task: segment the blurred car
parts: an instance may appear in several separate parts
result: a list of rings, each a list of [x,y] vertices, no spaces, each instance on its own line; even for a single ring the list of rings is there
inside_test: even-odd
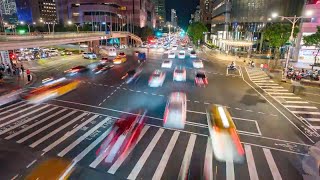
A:
[[[124,52],[120,52],[119,54],[113,61],[114,64],[119,64],[123,63],[127,61],[127,58]]]
[[[206,72],[200,71],[198,72],[196,72],[195,77],[195,85],[198,86],[204,86],[208,85],[208,82],[207,77],[205,73]]]
[[[186,69],[184,68],[180,68],[182,67],[178,68],[176,67],[173,74],[173,81],[186,81]]]
[[[88,59],[96,59],[97,57],[97,55],[93,53],[89,52],[85,52],[84,54],[83,52],[83,58]]]
[[[19,89],[15,90],[8,90],[10,91],[6,90],[1,92],[0,97],[0,106],[2,106],[12,102],[16,101],[20,99],[20,95],[23,91],[22,89]]]
[[[100,61],[101,64],[105,64],[110,62],[114,62],[107,57],[102,57]]]
[[[67,74],[71,75],[86,71],[87,69],[88,71],[88,68],[84,66],[77,66],[72,68],[71,68],[65,71],[63,71]]]
[[[39,180],[43,179],[43,180],[47,179],[48,180],[52,179],[67,180],[73,171],[74,170],[72,162],[63,158],[51,158],[43,161],[34,168],[32,169],[30,173],[23,178],[23,179],[28,180]]]
[[[218,105],[212,105],[207,111],[207,120],[208,124],[209,132],[211,139],[213,151],[216,159],[220,161],[227,161],[242,162],[244,159],[244,150],[242,146],[234,123],[231,116],[226,107]]]
[[[108,70],[112,68],[113,67],[115,66],[112,64],[98,64],[97,67],[92,70],[96,74],[107,71]]]
[[[146,111],[144,112],[140,111],[137,113],[132,113],[132,115],[129,115],[125,117],[122,117],[119,119],[114,123],[110,132],[104,141],[96,152],[97,157],[98,156],[105,156],[104,162],[108,163],[112,163],[118,157],[128,149],[135,143],[139,136],[143,128],[145,123],[145,119]]]
[[[60,53],[56,50],[51,50],[47,51],[47,52],[50,57],[54,56],[58,56],[59,54]]]
[[[197,58],[197,56],[196,52],[192,50],[190,53],[190,58]]]
[[[80,48],[88,48],[88,45],[86,44],[80,44]]]
[[[140,52],[139,51],[135,51],[134,54],[136,56],[138,56]]]
[[[66,51],[61,51],[60,55],[63,56],[68,55],[72,55],[73,54],[72,51],[70,51],[64,50]]]
[[[202,60],[194,60],[193,63],[193,67],[196,68],[203,68],[204,66]]]
[[[147,43],[145,42],[144,41],[141,45],[142,48],[146,48],[147,47]]]
[[[185,59],[186,53],[185,51],[180,51],[178,54],[178,58],[181,59]]]
[[[150,86],[148,87],[159,87],[163,85],[166,75],[165,72],[160,71],[162,70],[155,70],[151,75],[149,79],[148,85]]]
[[[178,46],[177,45],[173,45],[172,48],[172,50],[177,50],[178,48]]]
[[[171,50],[168,54],[168,58],[173,59],[171,58],[175,58],[175,53],[172,51]]]
[[[161,67],[164,68],[171,68],[172,66],[172,60],[164,60],[162,63]]]
[[[42,86],[31,91],[26,94],[22,95],[22,98],[28,101],[28,102],[32,104],[36,104],[44,102],[44,101],[52,99],[65,94],[77,88],[80,82],[79,81],[71,80],[68,80],[60,82],[47,86]]]
[[[126,84],[128,84],[134,81],[135,83],[140,77],[140,75],[142,71],[142,68],[136,68],[138,69],[134,69],[127,72],[121,79],[126,79]]]
[[[139,52],[138,57],[138,61],[139,63],[142,62],[146,61],[146,53],[142,52]]]
[[[188,51],[192,51],[193,49],[193,47],[192,46],[188,46]]]
[[[169,128],[180,129],[184,129],[185,124],[186,120],[186,112],[187,106],[186,102],[187,98],[186,99],[186,94],[181,92],[174,92],[170,94],[170,95],[165,109],[163,121],[163,126]]]

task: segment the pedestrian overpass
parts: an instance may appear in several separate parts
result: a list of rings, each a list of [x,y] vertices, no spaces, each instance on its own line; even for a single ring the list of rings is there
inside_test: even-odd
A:
[[[123,44],[127,44],[128,41],[130,41],[134,44],[142,44],[141,38],[129,32],[121,31],[113,31],[109,34],[105,34],[105,32],[83,32],[79,33],[69,32],[63,33],[45,34],[23,35],[0,35],[0,50],[10,50],[24,48],[29,48],[45,46],[59,45],[64,44],[84,42],[96,42],[103,39],[120,38],[120,42]],[[93,44],[99,44],[95,43]]]

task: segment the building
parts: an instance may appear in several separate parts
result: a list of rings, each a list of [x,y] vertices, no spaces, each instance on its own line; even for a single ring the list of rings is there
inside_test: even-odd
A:
[[[153,3],[155,7],[155,12],[159,17],[159,18],[164,20],[165,23],[166,19],[166,11],[165,4],[165,0],[152,0]]]
[[[191,18],[189,22],[190,23],[196,22],[200,22],[201,19],[200,16],[201,18],[200,13],[200,6],[199,5],[196,7],[196,11],[192,14],[191,13]]]
[[[212,10],[212,0],[200,0],[200,21],[206,25],[209,26],[211,24]]]
[[[0,14],[2,25],[3,23],[16,24],[18,19],[17,18],[17,10],[15,0],[0,0]]]
[[[93,2],[90,0],[81,0],[79,3],[79,0],[56,0],[57,4],[58,12],[58,19],[66,25],[69,20],[74,23],[79,24],[92,24],[92,28],[93,27],[100,29],[104,26],[112,24],[114,29],[120,29],[127,24],[132,25],[139,27],[143,27],[147,26],[155,28],[156,22],[156,16],[154,8],[154,4],[149,0],[119,0],[110,2],[110,0],[97,0]]]
[[[52,24],[54,23],[58,23],[57,13],[56,8],[56,4],[55,0],[16,0],[16,1],[18,16],[19,21],[24,21],[22,22],[30,23],[35,22],[40,23],[40,21],[44,23]]]
[[[176,10],[175,9],[171,9],[171,25],[176,26],[177,26],[177,19]]]

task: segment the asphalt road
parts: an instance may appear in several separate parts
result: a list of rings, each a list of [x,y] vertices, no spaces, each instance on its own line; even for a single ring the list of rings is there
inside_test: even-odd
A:
[[[162,87],[156,88],[151,88],[147,85],[150,74],[156,69],[161,69],[161,62],[168,57],[165,53],[151,50],[147,54],[148,60],[141,65],[136,60],[131,51],[126,51],[128,55],[128,61],[121,65],[117,65],[106,73],[95,74],[90,71],[77,75],[71,78],[81,79],[81,86],[72,92],[43,104],[33,105],[20,101],[0,109],[0,136],[4,143],[11,143],[11,148],[3,151],[14,152],[10,155],[1,157],[1,167],[9,165],[8,171],[2,171],[0,176],[6,179],[22,177],[30,172],[34,166],[40,163],[47,158],[57,156],[77,163],[70,179],[177,179],[186,173],[189,179],[267,179],[286,179],[291,180],[302,179],[301,159],[306,156],[309,147],[319,140],[318,133],[307,126],[300,120],[251,81],[245,67],[239,67],[237,71],[227,71],[225,62],[213,60],[199,53],[200,58],[204,61],[204,69],[208,77],[209,85],[204,88],[196,87],[193,81],[195,70],[192,66],[192,61],[187,53],[187,59],[173,59],[173,65],[171,69],[166,69],[166,78]],[[245,150],[246,157],[244,163],[220,162],[215,159],[212,152],[205,113],[207,107],[211,104],[219,104],[227,106],[237,127],[240,138]],[[102,159],[97,159],[97,152],[115,120],[138,110],[143,109],[147,111],[147,121],[135,146],[129,149],[112,164],[105,163]],[[167,129],[162,127],[162,119],[168,95],[173,91],[185,92],[187,96],[187,122],[184,130]],[[36,85],[40,84],[42,78],[50,76],[64,76],[63,71],[73,66],[81,64],[87,65],[96,63],[96,61],[83,60],[80,56],[71,56],[64,59],[58,59],[54,62],[36,63],[33,70],[37,75],[38,79]],[[127,84],[120,78],[129,70],[140,66],[144,69],[137,83]],[[173,82],[173,68],[180,65],[187,69],[187,82]],[[15,158],[15,164],[9,163],[14,153],[22,155],[24,151],[32,154],[32,158],[26,154],[27,158],[20,159]],[[138,49],[143,52],[147,49]]]

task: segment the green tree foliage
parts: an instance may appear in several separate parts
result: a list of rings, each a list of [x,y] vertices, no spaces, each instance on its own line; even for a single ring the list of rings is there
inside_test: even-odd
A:
[[[292,27],[291,24],[287,24],[277,23],[278,24],[273,24],[269,26],[267,26],[263,33],[266,40],[273,49],[274,47],[274,56],[276,61],[275,62],[275,67],[278,63],[279,55],[279,48],[285,45],[288,41],[290,37]],[[299,31],[298,28],[295,28],[294,31],[294,38]]]
[[[304,36],[303,39],[305,47],[306,46],[315,46],[317,50],[317,52],[315,56],[315,64],[317,64],[317,56],[319,55],[320,49],[320,26],[317,27],[317,32],[313,34],[308,36]]]
[[[204,35],[203,34],[203,33],[208,31],[208,29],[203,23],[199,22],[195,22],[191,24],[188,27],[187,32],[189,36],[190,37],[191,37],[193,42],[196,44],[197,44],[198,40],[201,40]]]
[[[142,27],[144,28],[135,29],[135,34],[136,34],[142,38],[142,40],[146,40],[148,36],[152,36],[153,34],[153,29],[152,29],[148,27]]]

